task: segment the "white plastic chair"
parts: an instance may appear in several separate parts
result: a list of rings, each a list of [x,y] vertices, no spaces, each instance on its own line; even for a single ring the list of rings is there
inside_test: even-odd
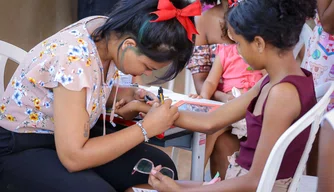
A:
[[[328,82],[320,86],[316,87],[316,95],[317,99],[320,99],[316,105],[297,121],[285,131],[275,144],[271,152],[267,161],[259,183],[257,190],[257,192],[267,192],[272,191],[273,186],[277,176],[282,160],[286,150],[290,143],[304,130],[311,124],[311,128],[310,135],[300,161],[299,163],[288,191],[293,192],[297,191],[299,186],[303,171],[304,171],[309,154],[317,132],[318,132],[321,119],[330,101],[330,96],[334,90],[334,82]]]
[[[191,70],[186,69],[185,72],[185,85],[184,94],[188,95],[191,94],[195,94],[196,92],[195,86],[192,75],[190,71]]]
[[[196,93],[196,89],[195,88],[194,83],[191,72],[187,69],[185,69],[185,78],[184,93],[182,94],[189,95],[191,93]],[[179,148],[173,147],[172,150],[171,154],[171,158],[177,167],[178,161]],[[174,79],[168,82],[168,89],[174,91],[175,79]]]
[[[191,93],[196,93],[196,91],[194,83],[191,72],[187,69],[185,69],[185,79],[184,90],[183,94],[188,95]],[[174,90],[175,80],[174,78],[173,80],[169,81],[167,85],[168,89],[173,91]]]
[[[0,40],[0,98],[1,98],[4,92],[4,88],[5,86],[4,81],[4,77],[5,67],[8,59],[9,59],[19,64],[22,62],[27,53],[27,52],[20,48],[6,42]]]
[[[304,65],[307,55],[306,49],[309,45],[310,39],[313,33],[312,29],[310,28],[308,24],[305,23],[303,27],[300,35],[299,42],[298,42],[293,50],[294,57],[296,58],[298,54],[301,50],[304,45],[305,45],[305,48],[303,60],[302,59],[301,66],[303,66]]]

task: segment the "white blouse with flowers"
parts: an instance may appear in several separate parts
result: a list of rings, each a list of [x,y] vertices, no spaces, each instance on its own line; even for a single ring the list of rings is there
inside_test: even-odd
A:
[[[54,130],[53,94],[52,89],[62,84],[66,89],[76,91],[86,88],[87,92],[86,109],[88,113],[91,127],[95,124],[101,114],[105,109],[106,101],[110,94],[114,81],[114,77],[117,69],[114,64],[110,65],[106,81],[104,81],[104,70],[95,45],[91,38],[86,28],[86,22],[100,17],[90,17],[77,22],[67,27],[39,44],[31,50],[29,52],[14,74],[3,96],[0,101],[0,126],[11,131],[23,133],[48,133],[52,134]]]

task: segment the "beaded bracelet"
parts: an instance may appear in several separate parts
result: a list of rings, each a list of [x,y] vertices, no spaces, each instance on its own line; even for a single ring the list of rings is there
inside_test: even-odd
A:
[[[143,128],[143,123],[142,125],[143,121],[141,120],[136,123],[141,129],[146,143],[147,142],[149,141],[148,135],[147,137],[147,133],[144,127]]]

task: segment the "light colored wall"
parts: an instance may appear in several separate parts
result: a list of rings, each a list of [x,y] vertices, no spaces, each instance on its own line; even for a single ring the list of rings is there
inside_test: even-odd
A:
[[[2,40],[22,48],[27,51],[28,51],[35,45],[49,36],[76,20],[77,10],[77,0],[0,0],[0,40]],[[12,62],[8,62],[5,73],[5,81],[8,82],[8,81],[15,70],[17,66]]]
[[[77,19],[77,0],[0,0],[0,40],[2,40],[17,46],[27,51],[37,44],[66,26],[76,21]],[[8,62],[5,73],[5,80],[6,86],[17,66],[12,62]],[[184,72],[177,77],[174,91],[182,93],[184,89]],[[144,82],[149,82],[154,79],[151,77],[143,77]],[[159,71],[154,74],[158,75],[163,72]]]

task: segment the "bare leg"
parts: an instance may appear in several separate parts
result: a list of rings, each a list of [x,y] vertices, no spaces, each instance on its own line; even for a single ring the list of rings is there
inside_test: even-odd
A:
[[[238,151],[240,147],[240,143],[236,135],[231,134],[231,131],[226,131],[226,132],[222,134],[218,137],[213,150],[210,160],[210,168],[212,177],[216,174],[217,170],[220,174],[223,180],[226,173],[227,168],[229,164],[227,157],[227,156],[231,156],[234,152]]]
[[[318,172],[317,164],[318,166],[319,148],[319,132],[318,132],[314,141],[312,148],[310,152],[308,161],[307,162],[306,174],[309,175],[313,176],[317,176],[317,170]]]
[[[211,135],[207,135],[206,139],[205,152],[205,156],[204,167],[206,166],[211,155],[213,150],[218,137],[223,134],[223,133],[227,131],[226,129],[223,129]]]

